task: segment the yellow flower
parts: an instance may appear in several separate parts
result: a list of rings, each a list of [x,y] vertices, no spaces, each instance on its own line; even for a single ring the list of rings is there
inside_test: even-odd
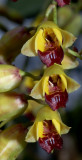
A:
[[[81,86],[78,83],[66,75],[60,65],[56,64],[54,64],[54,65],[46,69],[43,76],[40,81],[38,81],[36,85],[34,87],[31,92],[31,96],[37,99],[41,99],[45,97],[46,102],[48,103],[53,110],[58,109],[60,107],[65,107],[66,101],[67,103],[67,99],[68,97],[67,92],[70,93],[78,89]]]
[[[52,149],[60,147],[59,148],[60,150],[62,143],[61,137],[59,137],[63,134],[65,134],[69,132],[70,128],[71,127],[66,126],[62,121],[59,113],[57,112],[59,111],[52,111],[48,106],[44,106],[44,107],[40,109],[38,113],[35,121],[33,125],[29,130],[26,137],[26,141],[29,142],[35,142],[39,140],[39,143],[43,149],[44,149],[48,152],[51,152]],[[52,137],[53,139],[53,143],[48,144],[47,142],[52,142]],[[42,144],[43,142],[44,146],[43,148]],[[46,144],[45,142],[46,139]],[[58,145],[59,143],[59,147]]]
[[[55,63],[61,64],[61,62],[63,58],[64,55],[63,50],[64,49],[72,45],[76,38],[70,33],[59,28],[57,25],[50,21],[49,21],[42,23],[38,28],[36,34],[30,39],[26,42],[22,48],[21,53],[27,56],[37,56],[39,53],[40,58],[44,64],[46,64],[48,67]]]

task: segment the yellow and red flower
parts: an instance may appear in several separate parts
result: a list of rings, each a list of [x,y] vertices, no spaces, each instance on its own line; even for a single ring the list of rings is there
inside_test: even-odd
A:
[[[48,67],[54,64],[54,63],[61,64],[62,61],[64,56],[64,50],[62,50],[72,45],[76,38],[70,33],[59,28],[57,25],[50,21],[49,21],[42,23],[38,28],[36,34],[30,39],[26,42],[22,48],[21,53],[28,56],[35,56],[39,55],[40,58],[43,63],[47,65],[47,67]]]
[[[54,149],[61,149],[63,144],[63,139],[62,141],[61,135],[64,134],[68,133],[70,129],[70,127],[66,126],[62,121],[59,113],[56,110],[55,112],[51,110],[48,106],[44,106],[44,107],[40,109],[38,113],[35,121],[33,125],[29,130],[26,137],[26,142],[34,142],[39,141],[40,146],[49,153]]]
[[[38,28],[36,34],[30,39],[26,42],[22,48],[21,53],[27,56],[35,56],[39,55],[40,58],[43,63],[47,65],[47,67],[48,67],[54,64],[54,63],[61,64],[62,61],[64,56],[64,49],[72,45],[74,42],[76,38],[70,33],[59,28],[57,25],[50,21],[49,21],[42,23]]]
[[[80,85],[75,81],[66,75],[60,65],[56,64],[54,64],[54,65],[46,69],[43,76],[39,82],[37,82],[37,83],[34,87],[31,92],[31,96],[37,99],[41,99],[43,98],[44,100],[44,97],[46,101],[50,107],[54,110],[58,109],[60,107],[65,107],[66,103],[68,99],[68,93],[72,92],[80,87]]]

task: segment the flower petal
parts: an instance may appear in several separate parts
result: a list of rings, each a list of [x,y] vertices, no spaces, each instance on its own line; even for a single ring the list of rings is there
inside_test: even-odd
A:
[[[42,99],[43,97],[43,77],[41,80],[37,82],[37,83],[32,90],[30,95],[34,98],[37,99]]]
[[[33,125],[29,130],[26,136],[25,141],[28,142],[36,142],[37,140],[37,123],[34,123]]]
[[[43,76],[46,77],[46,76],[50,76],[55,74],[59,75],[60,74],[64,74],[64,72],[61,66],[62,65],[56,64],[53,65],[46,69]]]
[[[35,47],[35,34],[33,37],[26,42],[23,46],[21,50],[21,52],[23,55],[30,56],[31,57],[36,56]]]
[[[43,107],[43,105],[39,103],[37,103],[37,102],[32,100],[28,100],[28,106],[24,113],[24,116],[25,114],[28,118],[28,114],[31,113],[32,113],[35,118],[37,114],[37,113],[39,110],[39,109]]]
[[[62,37],[62,41],[63,45],[62,43],[63,48],[65,48],[69,47],[73,44],[76,39],[76,37],[71,33],[67,31],[60,29],[61,33],[63,38]]]
[[[69,55],[64,54],[64,56],[63,60],[61,64],[62,64],[62,68],[65,69],[72,69],[78,66],[79,64],[79,62],[74,58]]]
[[[43,35],[43,30],[41,29],[37,32],[35,40],[35,46],[36,54],[38,50],[42,51],[42,53],[45,49],[45,43],[46,43],[44,38]]]
[[[43,122],[38,122],[37,127],[37,140],[40,138],[38,137],[43,138]]]
[[[74,80],[66,75],[65,75],[67,82],[67,89],[68,93],[70,93],[76,90],[80,87],[80,84],[78,83]]]

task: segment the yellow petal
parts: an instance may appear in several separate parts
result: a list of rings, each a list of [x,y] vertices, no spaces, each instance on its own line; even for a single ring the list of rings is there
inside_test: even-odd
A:
[[[62,44],[62,35],[59,29],[60,28],[54,28],[53,30],[57,38],[60,43],[61,46]]]
[[[51,21],[46,21],[42,23],[41,24],[38,28],[38,30],[41,28],[45,29],[43,28],[49,28],[54,29],[54,28],[58,29],[59,27]]]
[[[45,93],[49,94],[49,89],[48,84],[49,86],[48,82],[49,78],[48,76],[44,78],[43,87],[43,95],[44,97]]]
[[[33,36],[33,37],[26,42],[23,46],[21,50],[21,52],[23,55],[30,56],[31,57],[36,56],[35,47],[35,39],[36,35]]]
[[[60,75],[60,74],[64,74],[64,72],[61,65],[57,64],[55,64],[46,69],[43,76],[46,77],[46,76],[50,76],[55,74]]]
[[[33,126],[30,128],[26,136],[25,141],[28,142],[36,142],[40,136],[42,139],[43,135],[43,123],[41,122],[34,122]]]
[[[57,131],[60,135],[63,134],[64,134],[68,133],[71,127],[69,127],[62,122],[61,117],[59,121],[58,121],[54,119],[53,118],[52,122],[55,127]],[[60,115],[59,114],[59,116],[60,116]]]
[[[37,99],[42,99],[43,97],[43,78],[39,81],[38,81],[32,90],[30,95],[34,98]]]
[[[43,122],[38,122],[37,127],[37,140],[40,138],[38,137],[43,138]]]
[[[60,76],[62,82],[62,86],[63,88],[61,89],[67,89],[67,81],[64,75],[62,73]]]
[[[41,107],[42,109],[43,105],[32,100],[28,100],[28,106],[25,112],[24,113],[24,114],[28,114],[30,111],[36,118],[37,113],[40,109]]]
[[[65,54],[64,53],[64,58],[62,62],[62,68],[65,69],[72,69],[78,66],[79,64],[79,62],[71,57],[72,56],[69,56]]]
[[[60,29],[62,36],[62,41],[63,45],[62,43],[63,48],[65,48],[69,47],[73,44],[76,39],[76,37],[71,33],[64,30]]]
[[[43,52],[45,49],[45,43],[46,43],[44,38],[43,35],[43,30],[41,29],[37,32],[35,40],[35,49],[37,54],[37,50],[39,50]]]
[[[80,84],[78,83],[74,80],[66,75],[65,75],[67,82],[67,89],[68,93],[70,93],[76,90],[80,87]]]
[[[37,123],[34,123],[32,127],[31,126],[25,138],[25,141],[28,142],[36,142],[37,140]]]
[[[53,119],[52,118],[52,122],[56,129],[59,134],[61,134],[61,125],[60,124],[57,120]]]

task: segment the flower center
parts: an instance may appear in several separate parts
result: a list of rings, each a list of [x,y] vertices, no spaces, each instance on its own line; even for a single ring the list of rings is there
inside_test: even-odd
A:
[[[49,153],[55,148],[56,149],[61,149],[63,144],[63,141],[59,134],[57,133],[56,129],[52,123],[52,121],[50,120],[47,120],[43,121],[43,126],[44,130],[43,135],[44,137],[43,138],[39,138],[39,143],[41,147]]]
[[[46,67],[48,67],[54,64],[54,63],[61,64],[62,59],[63,61],[64,54],[63,50],[59,43],[59,42],[56,37],[56,36],[53,31],[48,29],[48,31],[46,30],[44,30],[43,34],[44,32],[43,36],[45,40],[45,50],[43,52],[39,50],[38,49],[38,54],[42,62],[48,66]]]
[[[45,93],[45,99],[49,106],[54,110],[55,110],[61,107],[65,107],[66,105],[66,103],[68,99],[68,94],[62,83],[61,78],[58,76],[55,77],[55,75],[53,80],[52,77],[49,77],[49,94]]]

